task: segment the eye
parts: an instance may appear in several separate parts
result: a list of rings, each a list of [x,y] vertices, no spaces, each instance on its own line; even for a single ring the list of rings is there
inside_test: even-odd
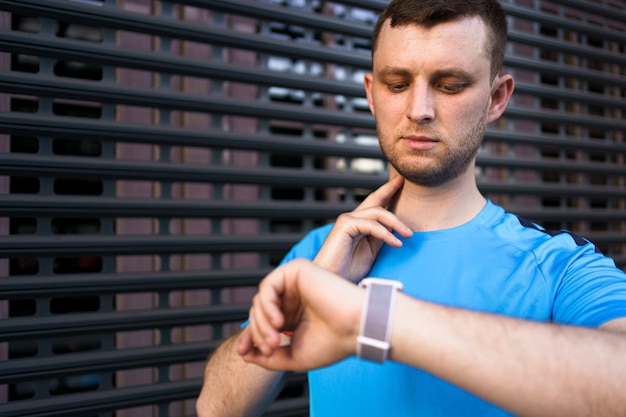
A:
[[[408,86],[408,84],[406,83],[399,82],[397,83],[391,83],[387,84],[387,87],[390,91],[395,92],[400,92],[405,90]]]
[[[437,83],[437,88],[444,92],[444,93],[451,94],[455,94],[461,92],[468,85],[463,83],[459,84],[453,84],[439,83],[438,85]]]

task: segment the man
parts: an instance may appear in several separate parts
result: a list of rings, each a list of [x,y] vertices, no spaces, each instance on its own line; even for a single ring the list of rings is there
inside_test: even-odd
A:
[[[339,216],[335,224],[312,231],[284,259],[311,258],[315,264],[301,260],[287,263],[263,280],[251,309],[249,326],[220,345],[207,366],[203,389],[197,404],[199,417],[260,415],[283,385],[286,370],[309,370],[311,416],[433,416],[580,415],[607,416],[626,415],[626,396],[622,395],[626,376],[626,277],[611,260],[598,253],[592,243],[568,233],[550,233],[493,205],[479,193],[475,179],[475,159],[486,125],[502,115],[514,88],[512,76],[501,73],[506,37],[506,20],[497,1],[394,0],[381,15],[373,34],[373,72],[364,78],[369,106],[376,119],[381,148],[390,165],[390,181],[369,196],[355,211]],[[387,306],[394,319],[389,321],[389,345],[371,345],[390,354],[390,361],[379,364],[353,356],[369,339],[358,338],[368,299],[355,283],[368,275],[402,282],[405,291]],[[282,330],[293,331],[293,338],[286,342]]]

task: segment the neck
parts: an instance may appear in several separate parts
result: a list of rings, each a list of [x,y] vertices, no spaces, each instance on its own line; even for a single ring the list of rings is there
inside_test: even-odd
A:
[[[459,226],[471,220],[484,208],[486,201],[477,188],[473,168],[471,172],[462,174],[459,178],[438,187],[425,187],[406,181],[390,208],[405,224],[415,231],[428,231],[441,230]],[[391,175],[398,175],[392,172]]]

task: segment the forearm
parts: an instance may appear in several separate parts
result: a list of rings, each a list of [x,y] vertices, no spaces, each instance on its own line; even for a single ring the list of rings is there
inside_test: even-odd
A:
[[[270,404],[282,388],[286,377],[284,372],[270,371],[253,364],[246,363],[236,351],[236,346],[239,333],[228,339],[219,346],[209,360],[205,369],[203,386],[196,404],[197,413],[199,417],[249,417],[261,415]]]
[[[626,379],[626,336],[604,331],[526,321],[444,307],[401,296],[398,301],[391,343],[391,359],[423,369],[518,415],[531,416],[605,416],[626,415],[626,398],[623,394]]]

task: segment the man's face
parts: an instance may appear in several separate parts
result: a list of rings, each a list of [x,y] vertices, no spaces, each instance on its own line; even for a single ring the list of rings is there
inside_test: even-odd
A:
[[[473,168],[476,154],[482,140],[486,123],[496,119],[489,111],[491,100],[490,60],[487,45],[487,28],[479,18],[464,18],[429,28],[413,25],[391,28],[388,22],[381,31],[373,60],[373,73],[366,75],[365,84],[370,108],[376,119],[379,139],[382,151],[393,167],[409,181],[426,186],[436,186],[446,183]]]

